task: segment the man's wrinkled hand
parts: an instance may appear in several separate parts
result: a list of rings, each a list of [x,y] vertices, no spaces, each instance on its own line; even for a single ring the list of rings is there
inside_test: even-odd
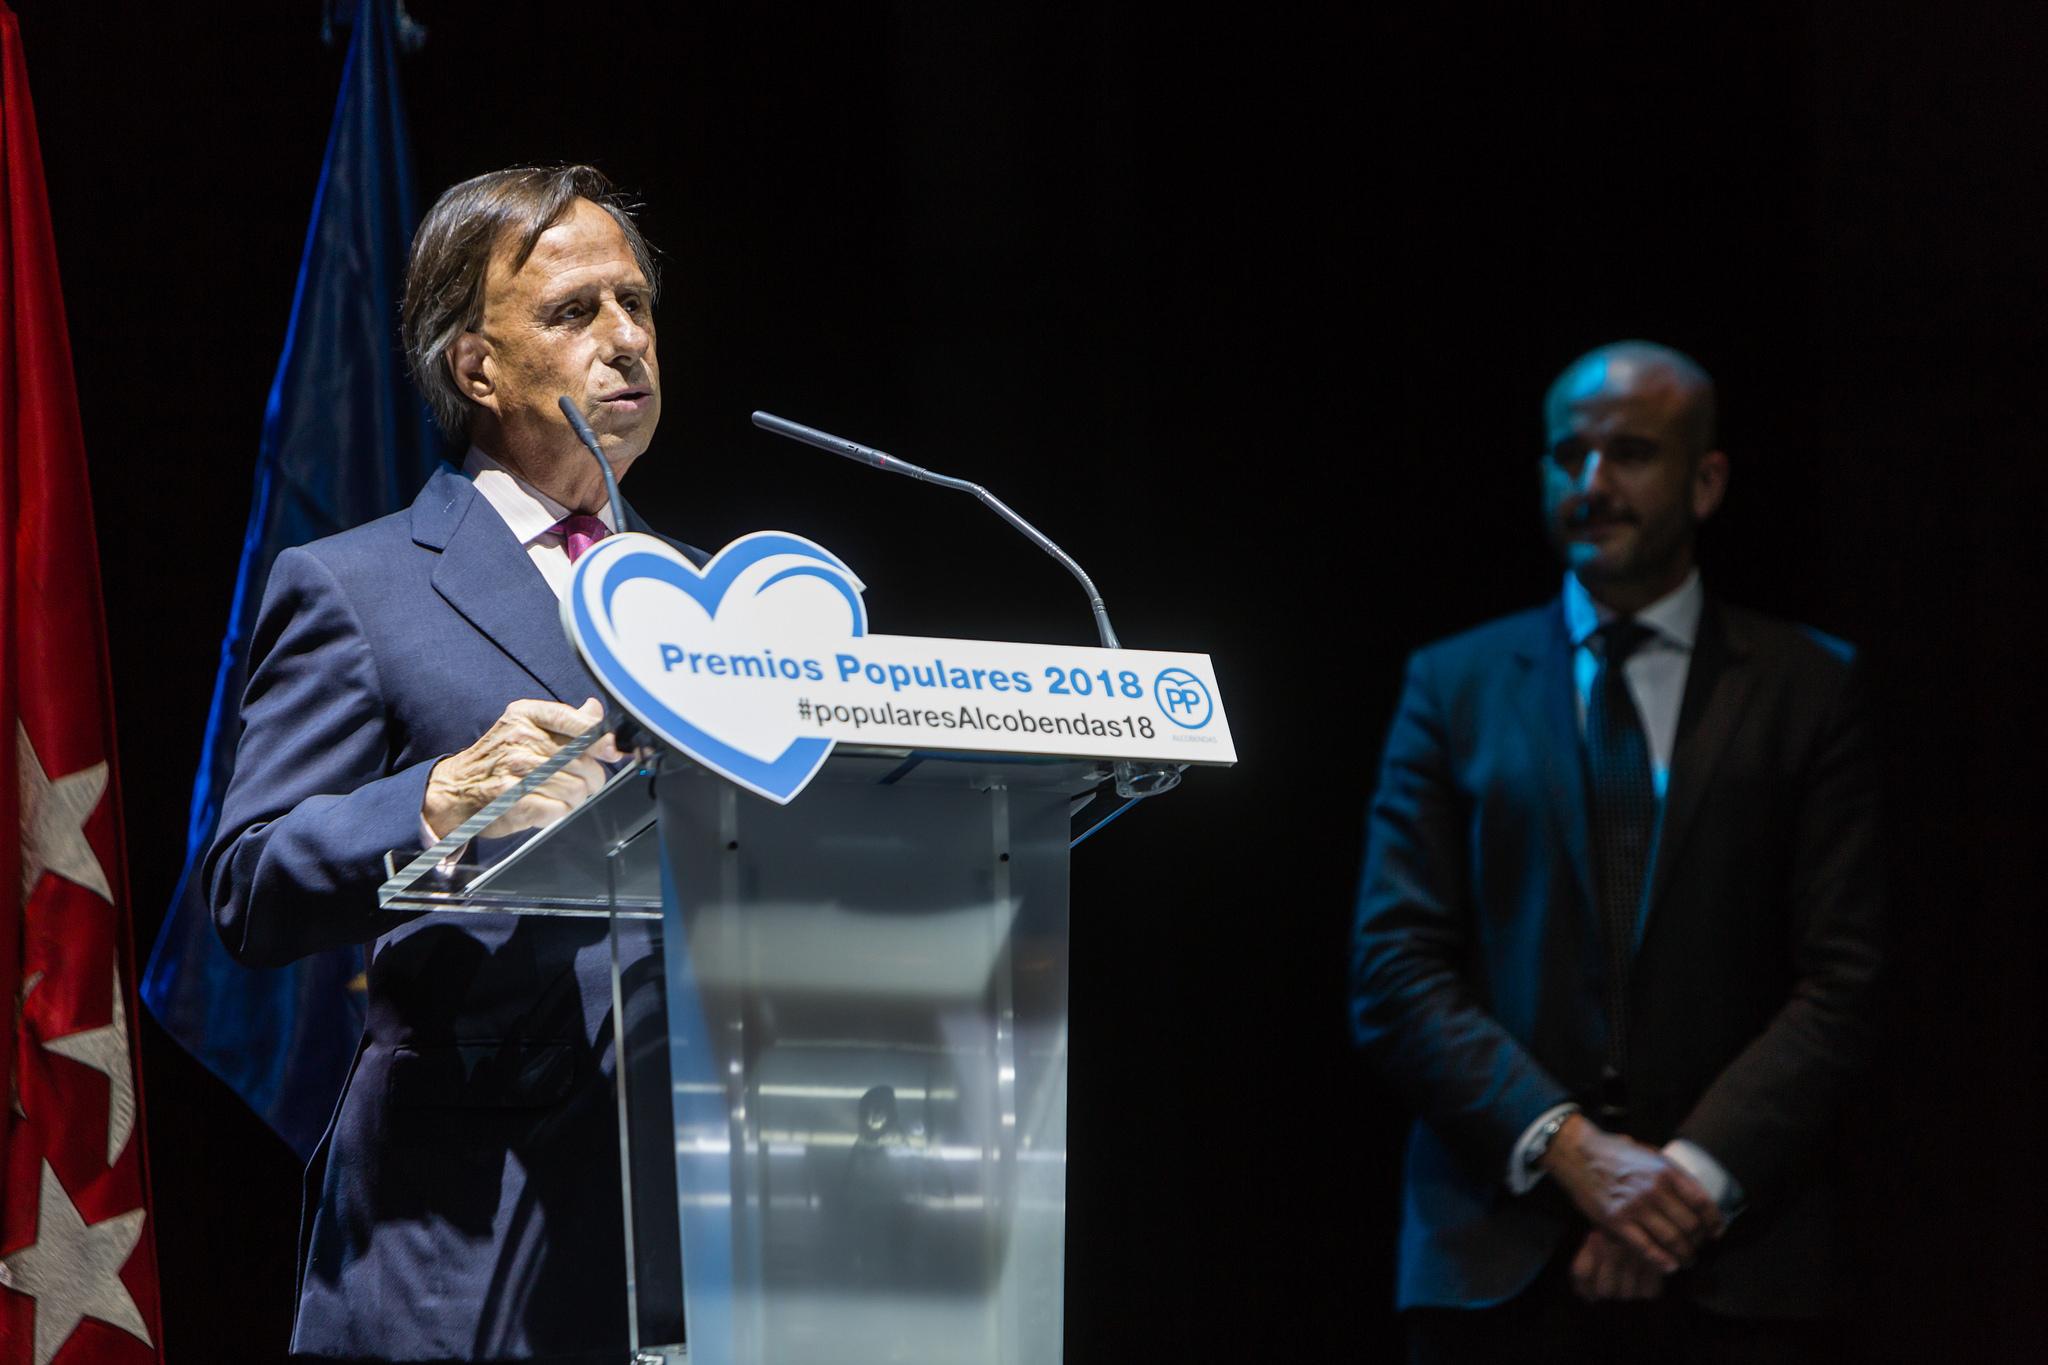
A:
[[[437,763],[429,776],[421,814],[436,838],[441,838],[550,758],[568,741],[603,720],[603,704],[594,697],[578,708],[546,700],[515,700],[475,743]],[[612,737],[607,735],[523,798],[482,833],[491,838],[550,823],[586,801],[606,781],[602,765],[622,757]]]
[[[1557,1180],[1586,1218],[1664,1275],[1689,1263],[1701,1247],[1723,1229],[1722,1213],[1702,1186],[1658,1151],[1624,1136],[1606,1132],[1580,1114],[1571,1115],[1544,1155],[1542,1168]]]
[[[1662,1293],[1664,1278],[1662,1273],[1604,1230],[1595,1227],[1588,1234],[1571,1265],[1570,1275],[1573,1291],[1588,1302],[1653,1300]]]

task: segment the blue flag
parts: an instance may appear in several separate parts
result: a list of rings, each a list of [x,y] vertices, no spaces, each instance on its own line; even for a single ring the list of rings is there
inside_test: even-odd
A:
[[[240,703],[248,673],[248,639],[273,562],[280,551],[405,507],[436,465],[441,450],[422,401],[407,379],[398,338],[398,303],[415,214],[409,151],[397,80],[395,0],[360,0],[299,272],[289,327],[265,413],[250,514],[192,799],[184,873],[140,986],[143,998],[170,1034],[224,1080],[302,1156],[311,1156],[339,1095],[360,1037],[364,1011],[362,950],[335,950],[276,969],[248,969],[231,960],[216,934],[198,868],[214,832],[235,761]]]

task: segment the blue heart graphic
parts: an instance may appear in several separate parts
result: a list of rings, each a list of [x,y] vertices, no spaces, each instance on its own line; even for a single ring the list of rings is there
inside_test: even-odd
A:
[[[630,534],[611,537],[586,551],[577,564],[568,598],[572,635],[597,678],[645,725],[706,767],[778,803],[787,803],[809,783],[831,752],[835,741],[817,736],[798,736],[771,762],[737,749],[697,726],[649,689],[610,647],[592,609],[587,576],[598,575],[596,599],[606,625],[617,629],[610,613],[614,597],[628,583],[650,579],[678,589],[696,601],[714,620],[731,587],[745,570],[769,558],[795,558],[806,561],[777,572],[755,589],[754,596],[792,577],[816,577],[835,589],[848,604],[851,637],[866,635],[867,622],[858,579],[842,561],[811,541],[782,532],[756,532],[729,543],[701,571],[664,543],[650,537]]]

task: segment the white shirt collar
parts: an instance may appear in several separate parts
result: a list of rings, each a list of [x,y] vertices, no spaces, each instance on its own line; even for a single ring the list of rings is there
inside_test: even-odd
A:
[[[1633,619],[1655,631],[1661,640],[1687,651],[1693,648],[1703,609],[1704,593],[1699,572],[1696,567],[1677,588],[1636,614]],[[1618,614],[1595,601],[1573,573],[1566,571],[1563,593],[1563,607],[1567,629],[1574,646],[1582,645],[1599,627]]]
[[[511,472],[478,448],[471,446],[464,459],[463,470],[473,481],[478,491],[495,509],[523,546],[530,546],[572,512]],[[604,507],[596,514],[609,529],[616,530],[609,507]]]

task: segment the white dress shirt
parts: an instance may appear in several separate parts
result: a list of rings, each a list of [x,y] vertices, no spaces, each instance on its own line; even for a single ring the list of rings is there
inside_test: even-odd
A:
[[[562,536],[551,529],[572,512],[502,466],[479,449],[472,447],[464,459],[463,470],[472,480],[479,494],[493,507],[518,540],[558,600],[567,594],[572,568]],[[609,530],[616,531],[608,505],[595,513]]]
[[[1643,725],[1650,755],[1660,820],[1681,705],[1704,601],[1699,574],[1695,569],[1678,588],[1634,615],[1634,620],[1654,632],[1624,661],[1624,678]],[[1562,598],[1566,629],[1574,647],[1573,664],[1578,716],[1582,735],[1589,699],[1600,661],[1590,641],[1595,632],[1618,614],[1594,600],[1574,574],[1566,573]],[[1662,1149],[1671,1161],[1698,1181],[1727,1214],[1741,1203],[1741,1188],[1713,1156],[1691,1141],[1676,1139]],[[1539,1131],[1557,1115],[1575,1110],[1577,1105],[1560,1105],[1539,1115],[1524,1132],[1511,1153],[1507,1184],[1517,1194],[1535,1187],[1543,1173],[1529,1168],[1527,1156]]]

